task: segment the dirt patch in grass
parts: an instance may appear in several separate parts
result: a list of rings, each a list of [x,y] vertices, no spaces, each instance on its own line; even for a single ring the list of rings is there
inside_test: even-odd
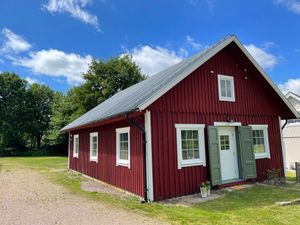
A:
[[[110,195],[121,198],[126,198],[134,195],[125,191],[112,186],[104,183],[92,180],[81,181],[81,187],[84,191],[101,193]]]

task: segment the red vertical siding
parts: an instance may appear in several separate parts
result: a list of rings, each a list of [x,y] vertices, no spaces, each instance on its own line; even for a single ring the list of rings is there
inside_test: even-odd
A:
[[[136,128],[131,126],[125,121],[121,121],[93,128],[83,129],[77,131],[73,131],[72,134],[79,134],[79,158],[73,158],[73,143],[71,140],[70,153],[70,168],[77,171],[112,185],[123,189],[141,196],[143,195],[143,171],[142,148],[142,138],[141,131]],[[130,169],[122,166],[116,166],[116,135],[115,128],[130,127]],[[98,162],[90,162],[89,159],[90,144],[89,135],[92,132],[98,132]],[[144,118],[139,116],[137,120],[140,124],[144,124]]]
[[[278,116],[283,116],[292,117],[291,113],[274,91],[249,61],[242,54],[235,45],[230,45],[223,50],[179,83],[151,105],[147,109],[151,111],[152,131],[152,140],[153,162],[154,192],[155,200],[164,199],[199,192],[198,183],[209,179],[209,163],[206,167],[202,166],[196,166],[179,169],[177,167],[176,130],[175,123],[197,123],[206,125],[205,132],[207,134],[207,126],[211,125],[215,122],[221,122],[226,121],[228,117],[244,125],[253,124],[268,124],[269,141],[270,145],[271,159],[262,159],[256,160],[257,168],[258,180],[262,180],[266,178],[266,170],[272,168],[283,169],[282,155]],[[234,76],[235,92],[235,102],[223,102],[219,101],[217,75],[220,74]],[[207,147],[207,137],[206,139],[206,149]]]

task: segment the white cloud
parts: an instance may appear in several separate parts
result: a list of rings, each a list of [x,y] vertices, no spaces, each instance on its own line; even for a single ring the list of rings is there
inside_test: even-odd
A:
[[[278,58],[270,53],[266,52],[266,50],[262,48],[260,48],[252,44],[249,45],[245,45],[245,47],[254,58],[260,65],[262,67],[266,69],[268,69],[274,67],[278,62]]]
[[[186,42],[191,46],[193,50],[198,50],[202,48],[203,47],[201,43],[196,42],[195,39],[188,35],[186,37]]]
[[[17,65],[29,68],[35,73],[42,74],[58,78],[62,77],[66,78],[67,82],[72,85],[76,85],[83,82],[82,73],[86,72],[92,59],[91,55],[82,56],[77,54],[71,53],[67,53],[54,49],[44,50],[29,53],[29,57],[15,59],[13,63]]]
[[[4,28],[1,32],[3,41],[3,45],[0,50],[1,52],[8,53],[17,53],[27,51],[31,48],[31,44],[28,43],[25,39],[18,35],[14,33],[10,30],[8,28]]]
[[[283,93],[285,94],[291,91],[292,92],[297,94],[300,95],[300,78],[296,78],[298,79],[290,79],[286,82],[282,84],[279,84],[278,86]]]
[[[297,14],[300,14],[300,1],[294,0],[276,0],[275,3],[283,5],[287,7],[288,9],[289,10]]]
[[[27,84],[31,85],[35,83],[39,84],[42,83],[38,80],[34,78],[28,77],[25,78],[25,80],[29,83]]]
[[[92,0],[49,0],[48,4],[44,5],[43,8],[47,10],[51,13],[69,13],[72,17],[77,19],[87,24],[89,24],[95,27],[97,29],[96,30],[100,31],[98,20],[97,16],[94,15],[90,13],[86,10],[84,9],[87,5],[92,3]]]
[[[180,55],[176,54],[176,52],[159,46],[153,48],[147,45],[137,47],[131,50],[132,51],[127,51],[126,54],[131,54],[134,61],[141,67],[142,73],[150,75],[156,74],[156,73],[161,71],[183,60],[184,57]]]

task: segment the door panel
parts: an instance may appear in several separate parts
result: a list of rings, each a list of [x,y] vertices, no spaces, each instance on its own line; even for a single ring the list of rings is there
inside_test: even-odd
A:
[[[237,155],[236,141],[235,128],[233,127],[220,127],[218,131],[219,143],[220,158],[221,166],[221,173],[222,181],[237,179],[239,176],[238,164]]]

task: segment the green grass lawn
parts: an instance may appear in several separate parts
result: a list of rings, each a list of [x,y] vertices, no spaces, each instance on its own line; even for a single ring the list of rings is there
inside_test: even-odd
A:
[[[296,180],[296,174],[292,172],[286,172],[286,180],[289,181],[295,182]]]
[[[25,166],[29,168],[37,170],[44,174],[48,179],[57,184],[62,185],[75,194],[90,198],[96,201],[100,201],[113,206],[146,214],[147,215],[164,219],[175,224],[300,224],[300,205],[281,207],[274,205],[278,201],[285,201],[300,198],[300,190],[291,190],[274,187],[261,186],[257,186],[243,190],[226,193],[225,197],[218,199],[198,204],[191,207],[184,207],[165,205],[161,203],[153,203],[141,204],[137,198],[133,198],[121,199],[104,194],[87,192],[80,189],[81,181],[86,178],[66,170],[67,165],[67,161],[65,157],[27,157],[25,158],[0,158],[0,170],[12,170],[18,166]]]

